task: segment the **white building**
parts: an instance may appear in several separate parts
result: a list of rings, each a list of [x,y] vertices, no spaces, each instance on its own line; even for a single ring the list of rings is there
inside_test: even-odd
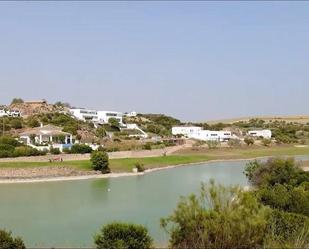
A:
[[[76,118],[83,121],[90,121],[95,122],[101,124],[107,124],[110,118],[115,118],[121,125],[123,122],[123,115],[121,112],[109,111],[101,111],[86,109],[70,109],[70,113]]]
[[[121,124],[123,123],[123,116],[122,112],[108,111],[97,111],[98,118],[98,122],[101,124],[105,124],[108,123],[110,118],[114,118],[115,119]]]
[[[8,116],[7,112],[5,110],[1,109],[0,110],[0,117],[3,117]]]
[[[189,135],[189,138],[192,138],[205,141],[221,141],[219,142],[227,141],[232,138],[234,138],[234,137],[230,131],[216,131],[204,130],[200,130],[200,131],[193,133]]]
[[[96,110],[82,109],[70,109],[70,113],[76,118],[83,121],[91,121],[98,122],[98,112]]]
[[[261,137],[269,139],[271,138],[272,134],[271,130],[266,129],[264,130],[254,130],[248,131],[248,135],[254,137]]]
[[[189,136],[202,130],[202,128],[197,126],[178,126],[176,127],[172,127],[172,135],[181,135],[189,137]]]
[[[0,111],[0,117],[20,117],[21,115],[20,111],[17,110],[13,110],[9,111],[11,110],[6,111],[2,109]]]
[[[130,117],[136,117],[137,116],[137,112],[133,111],[132,112],[126,113],[125,112],[125,116]]]

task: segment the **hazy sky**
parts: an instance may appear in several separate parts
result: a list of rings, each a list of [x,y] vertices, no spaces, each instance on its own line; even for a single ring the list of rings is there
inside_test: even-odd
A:
[[[0,103],[7,104],[14,97],[29,99],[45,98],[52,103],[59,100],[71,103],[72,105],[100,109],[170,114],[184,120],[204,120],[255,115],[309,114],[309,2],[161,2],[78,2],[0,2]]]

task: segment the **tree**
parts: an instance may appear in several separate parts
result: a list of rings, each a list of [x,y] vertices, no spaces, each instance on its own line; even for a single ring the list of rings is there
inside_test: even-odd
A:
[[[150,249],[152,246],[152,239],[149,234],[147,228],[141,225],[137,225],[128,223],[119,223],[115,222],[104,226],[101,230],[100,233],[95,236],[95,240],[96,248],[99,249]]]
[[[115,118],[109,118],[108,122],[110,125],[111,126],[117,128],[119,128],[119,121]]]
[[[13,98],[12,102],[11,100],[11,105],[16,104],[24,103],[23,99],[19,98]]]
[[[106,152],[102,151],[93,151],[91,154],[91,159],[92,166],[94,170],[99,170],[103,173],[108,173],[110,172],[109,165],[109,160],[108,155]]]
[[[253,145],[255,141],[252,137],[248,137],[248,136],[244,138],[244,142],[248,145],[247,146]]]
[[[236,249],[241,248],[248,249],[262,247],[266,233],[267,223],[267,218],[270,212],[269,208],[265,207],[258,202],[250,192],[244,192],[238,187],[225,187],[221,185],[215,185],[212,180],[209,185],[202,184],[200,196],[192,195],[186,198],[182,198],[173,214],[167,218],[161,220],[161,225],[170,236],[170,247],[176,249],[184,248],[197,249],[201,248],[226,249]]]
[[[106,131],[104,127],[101,126],[96,129],[96,133],[97,137],[102,138],[106,136]]]
[[[23,241],[20,237],[13,238],[11,232],[8,232],[4,230],[0,230],[0,249],[26,249],[26,248]]]

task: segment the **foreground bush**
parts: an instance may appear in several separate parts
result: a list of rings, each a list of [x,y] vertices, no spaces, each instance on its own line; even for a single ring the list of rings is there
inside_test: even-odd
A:
[[[148,231],[144,226],[132,224],[120,223],[113,223],[107,225],[102,228],[99,234],[95,236],[95,240],[96,248],[99,249],[150,249],[152,245],[152,238],[149,236]]]
[[[267,220],[271,210],[258,203],[258,202],[251,193],[244,193],[237,187],[226,188],[221,185],[217,186],[211,181],[210,185],[202,185],[200,196],[192,195],[181,200],[173,214],[167,218],[161,220],[161,225],[170,235],[170,244],[171,248],[180,249],[184,248],[189,249],[211,248],[216,249],[236,249],[240,248],[247,249],[255,248],[263,246],[265,236],[267,233]]]
[[[94,170],[99,170],[103,173],[108,173],[110,172],[109,165],[109,158],[107,153],[102,151],[93,151],[91,154],[91,159],[92,166]]]
[[[0,230],[0,249],[26,249],[24,243],[21,238],[18,237],[14,238],[12,237],[11,232],[8,232],[4,230]]]

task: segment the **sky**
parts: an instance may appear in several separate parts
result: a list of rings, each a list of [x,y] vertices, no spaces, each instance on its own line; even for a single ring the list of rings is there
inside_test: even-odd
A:
[[[68,102],[74,106],[104,110],[131,111],[146,113],[164,113],[178,118],[184,121],[199,121],[261,115],[293,115],[308,114],[309,98],[309,2],[233,2],[186,1],[176,2],[153,1],[131,2],[122,1],[116,2],[99,1],[89,2],[48,2],[39,1],[27,2],[6,2],[0,1],[0,104],[8,104],[14,96],[28,100],[45,98],[51,103],[58,101]]]

